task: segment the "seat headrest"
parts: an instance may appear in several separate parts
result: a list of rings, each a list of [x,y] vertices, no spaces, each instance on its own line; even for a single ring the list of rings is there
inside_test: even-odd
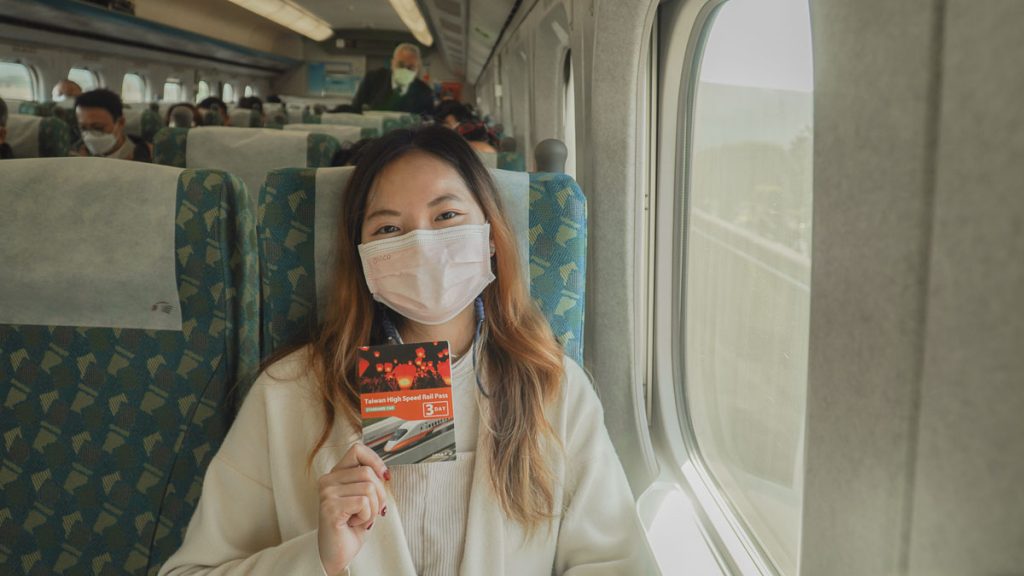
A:
[[[0,324],[129,328],[153,330],[181,330],[182,324],[175,259],[175,228],[178,184],[182,169],[101,158],[47,158],[3,161],[4,178],[0,179],[0,226],[6,237],[0,248]]]
[[[331,124],[287,124],[282,127],[286,130],[327,134],[334,137],[341,143],[354,143],[361,139],[361,134],[362,128],[358,126],[350,126]]]

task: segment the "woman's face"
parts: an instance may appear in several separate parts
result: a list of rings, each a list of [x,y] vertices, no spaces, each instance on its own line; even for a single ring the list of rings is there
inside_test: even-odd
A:
[[[378,176],[369,194],[361,231],[361,244],[403,235],[418,229],[440,229],[469,224],[484,224],[486,220],[482,210],[456,170],[445,162],[427,153],[414,151],[387,166]]]

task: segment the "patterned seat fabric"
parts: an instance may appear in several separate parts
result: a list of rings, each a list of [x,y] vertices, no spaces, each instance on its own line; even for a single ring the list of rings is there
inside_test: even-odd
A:
[[[9,116],[7,125],[8,131],[7,141],[13,149],[15,158],[63,157],[68,156],[71,141],[71,130],[65,122],[55,116],[43,117],[17,114]]]
[[[525,159],[523,155],[517,152],[499,152],[497,161],[499,169],[524,172],[526,171]]]
[[[307,338],[316,321],[316,281],[314,243],[314,226],[316,195],[316,169],[283,169],[269,173],[260,197],[258,230],[260,254],[262,355],[266,357],[282,347]],[[586,200],[577,183],[566,174],[530,174],[529,223],[530,290],[569,356],[582,363],[585,293],[587,226]]]
[[[254,224],[244,186],[225,172],[187,169],[178,178],[174,235],[176,275],[184,330],[179,331],[0,324],[0,428],[5,448],[0,457],[0,563],[13,573],[152,574],[180,544],[198,499],[206,467],[222,441],[247,384],[258,365],[257,277]],[[13,193],[0,183],[0,195]]]
[[[162,128],[154,138],[154,163],[186,168],[188,128]],[[314,167],[329,167],[334,156],[340,149],[340,145],[336,139],[325,134],[310,134],[308,141],[307,156],[307,166]]]

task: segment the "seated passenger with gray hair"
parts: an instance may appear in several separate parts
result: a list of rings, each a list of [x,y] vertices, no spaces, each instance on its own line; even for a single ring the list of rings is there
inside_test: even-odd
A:
[[[433,114],[433,93],[428,85],[417,77],[422,67],[422,60],[419,47],[410,43],[402,43],[397,46],[394,52],[390,68],[383,68],[367,74],[363,80],[351,105],[355,112],[360,112],[367,109],[399,111],[422,115]]]
[[[6,143],[7,131],[6,127],[8,118],[8,108],[6,102],[0,97],[0,159],[14,159],[13,151],[10,145]]]

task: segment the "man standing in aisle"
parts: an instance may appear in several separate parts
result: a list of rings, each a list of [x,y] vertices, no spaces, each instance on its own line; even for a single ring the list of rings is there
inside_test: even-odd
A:
[[[402,43],[395,48],[390,68],[383,68],[367,74],[360,86],[352,104],[355,111],[370,110],[385,110],[400,111],[424,115],[433,113],[433,94],[430,87],[417,77],[422,67],[422,60],[419,47],[410,43]]]

